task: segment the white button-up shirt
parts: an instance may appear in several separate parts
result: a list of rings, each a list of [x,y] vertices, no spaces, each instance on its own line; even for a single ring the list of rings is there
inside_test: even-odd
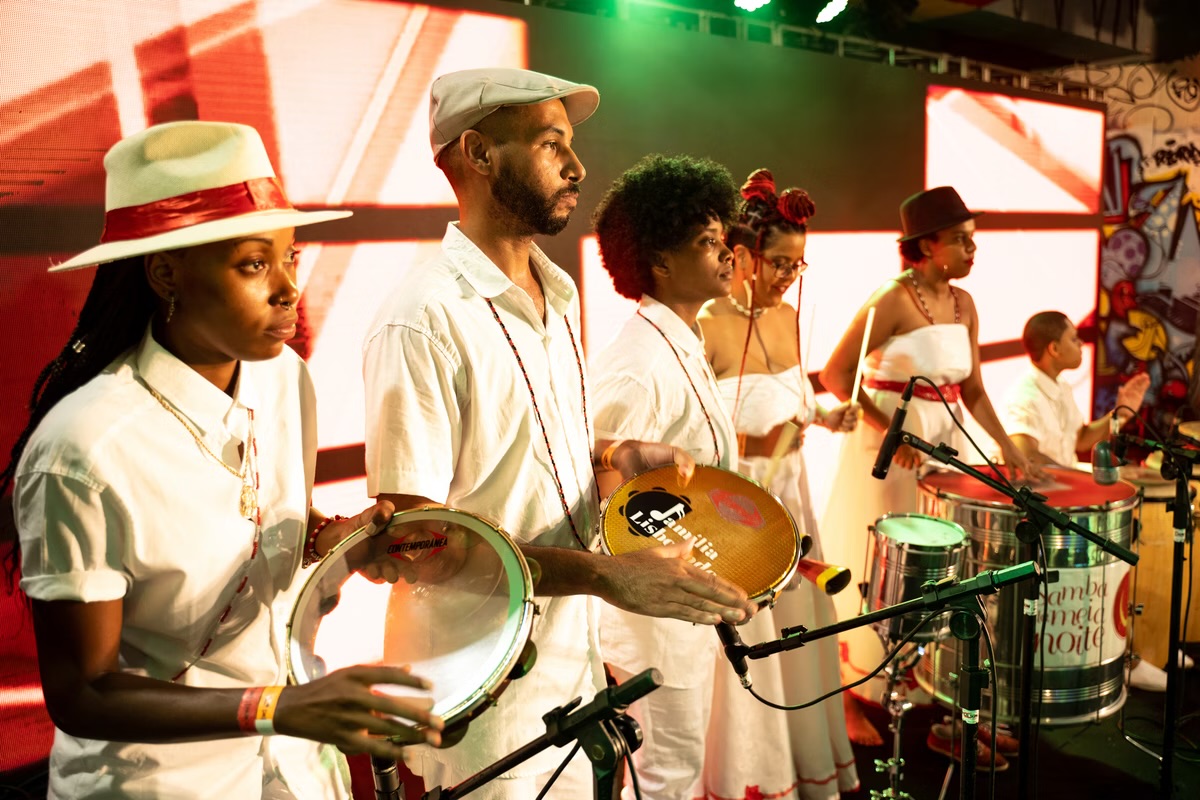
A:
[[[122,671],[168,681],[191,664],[177,682],[190,686],[226,688],[286,683],[283,634],[302,545],[314,472],[316,446],[314,392],[304,363],[289,349],[270,361],[242,363],[232,399],[156,343],[148,331],[139,346],[55,406],[41,422],[27,445],[17,470],[13,502],[22,551],[22,589],[34,600],[94,602],[121,600],[123,617],[118,659]],[[260,736],[174,744],[142,744],[81,739],[58,730],[50,757],[50,797],[258,797],[265,782],[284,777],[298,797],[346,797],[348,788],[332,754],[302,740],[279,741],[276,757]],[[238,511],[243,482],[205,453],[182,423],[148,392],[151,385],[233,470],[241,469],[240,447],[250,446],[249,408],[254,410],[253,435],[257,445],[258,501],[262,510],[261,551],[250,563],[256,525]],[[223,624],[216,628],[216,618],[230,601],[249,563],[248,584]],[[284,765],[278,755],[286,751],[299,760]],[[211,635],[214,641],[202,658],[199,652]]]
[[[1002,418],[1005,430],[1010,435],[1023,434],[1037,441],[1039,451],[1060,465],[1071,466],[1076,462],[1076,446],[1079,432],[1084,423],[1084,417],[1076,402],[1071,385],[1060,376],[1055,380],[1034,365],[1009,389],[1004,400]]]
[[[516,540],[537,545],[579,548],[564,515],[555,479],[556,474],[578,533],[591,546],[599,516],[592,456],[592,437],[584,411],[578,293],[572,279],[533,245],[530,258],[546,299],[545,321],[539,317],[530,298],[452,223],[445,234],[440,255],[416,271],[383,302],[363,346],[366,399],[366,459],[369,495],[388,493],[422,496],[491,519]],[[589,596],[541,597],[533,631],[538,657],[533,673],[510,684],[494,707],[472,722],[464,742],[447,749],[425,748],[422,756],[440,761],[464,778],[545,732],[542,714],[578,695],[587,698],[604,686],[595,605]],[[563,755],[550,749],[514,769],[511,776],[528,776],[552,771]],[[545,428],[545,438],[534,410],[533,397]]]
[[[596,380],[596,428],[601,438],[661,441],[686,449],[700,465],[714,465],[729,469],[736,466],[737,447],[733,424],[705,355],[704,339],[699,327],[690,328],[669,308],[649,296],[643,296],[638,312],[591,364]],[[633,674],[654,666],[662,672],[665,686],[684,688],[699,685],[711,675],[718,638],[711,626],[633,614],[603,603],[601,628],[604,659]]]

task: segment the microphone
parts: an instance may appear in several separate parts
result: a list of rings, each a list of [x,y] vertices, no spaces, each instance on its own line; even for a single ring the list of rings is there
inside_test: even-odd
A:
[[[1092,472],[1095,483],[1102,485],[1112,485],[1118,482],[1121,459],[1117,456],[1112,439],[1116,438],[1120,425],[1114,413],[1110,421],[1110,432],[1109,437],[1098,442],[1093,446],[1091,455],[1092,465]]]
[[[745,655],[747,649],[736,629],[730,623],[722,622],[715,626],[720,639],[724,646],[724,651],[743,687],[749,689],[752,684],[752,680],[748,673],[748,667]]]
[[[892,417],[889,427],[884,437],[871,473],[874,478],[882,480],[886,478],[895,453],[899,446],[907,411],[908,404],[912,397],[916,376],[912,376],[908,381],[901,395],[900,402]]]

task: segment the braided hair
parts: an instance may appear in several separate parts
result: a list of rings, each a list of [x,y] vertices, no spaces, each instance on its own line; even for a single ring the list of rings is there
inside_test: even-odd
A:
[[[780,233],[806,233],[808,220],[815,215],[815,204],[804,189],[794,187],[784,190],[782,194],[777,194],[773,174],[765,168],[754,170],[740,189],[743,200],[739,207],[736,224],[731,229],[727,238],[730,246],[740,244],[758,253],[762,252],[771,236]]]
[[[774,177],[768,169],[760,168],[752,172],[740,189],[743,200],[740,205],[736,222],[727,233],[727,245],[731,248],[741,244],[752,252],[754,267],[752,279],[756,281],[763,252],[772,237],[781,234],[806,233],[808,219],[815,215],[815,204],[805,190],[794,187],[786,189],[782,194],[777,194]],[[732,418],[738,419],[742,384],[751,338],[756,325],[754,314],[755,294],[752,289],[748,293],[750,313],[739,370]],[[796,332],[797,363],[800,363],[800,346],[799,313],[797,307]],[[799,294],[802,276],[797,280]]]
[[[119,356],[134,347],[141,338],[159,303],[145,276],[145,256],[135,256],[103,265],[96,269],[94,278],[75,327],[66,344],[55,358],[44,367],[36,379],[29,403],[29,418],[11,450],[9,462],[0,474],[0,498],[12,489],[18,462],[34,430],[57,403],[95,377]],[[5,567],[10,586],[14,585],[19,562],[19,548],[14,544],[6,560]]]

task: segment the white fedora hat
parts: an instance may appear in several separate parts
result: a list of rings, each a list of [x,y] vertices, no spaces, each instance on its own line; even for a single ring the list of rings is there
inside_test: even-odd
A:
[[[352,211],[298,211],[291,206],[281,189],[258,132],[252,127],[227,122],[181,121],[157,125],[118,141],[105,155],[106,187],[106,216],[100,244],[48,270],[57,273],[131,257],[348,217]]]
[[[432,83],[430,105],[430,139],[435,163],[443,149],[490,114],[504,106],[528,105],[559,99],[563,101],[570,123],[575,126],[590,117],[599,105],[599,91],[594,87],[527,70],[511,68],[480,68],[442,74]]]

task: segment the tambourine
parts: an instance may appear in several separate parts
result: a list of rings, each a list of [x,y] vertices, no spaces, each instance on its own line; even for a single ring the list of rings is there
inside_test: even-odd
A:
[[[385,530],[370,536],[361,528],[333,548],[316,567],[300,593],[288,626],[288,669],[293,682],[303,684],[343,667],[361,664],[397,666],[411,665],[413,673],[434,682],[431,692],[388,684],[375,688],[398,697],[433,697],[432,713],[445,719],[444,747],[456,742],[455,731],[465,731],[465,724],[493,703],[511,679],[525,674],[532,665],[534,651],[530,636],[534,613],[532,580],[528,563],[508,535],[479,517],[453,509],[433,508],[398,512]],[[383,574],[396,582],[374,582],[366,576]]]
[[[697,466],[690,484],[681,488],[676,466],[667,466],[643,472],[621,484],[610,497],[602,517],[601,548],[610,555],[619,555],[692,539],[691,563],[743,588],[752,601],[770,604],[796,573],[800,558],[811,546],[811,538],[801,537],[790,514],[775,496],[752,480],[736,472],[709,466]]]

